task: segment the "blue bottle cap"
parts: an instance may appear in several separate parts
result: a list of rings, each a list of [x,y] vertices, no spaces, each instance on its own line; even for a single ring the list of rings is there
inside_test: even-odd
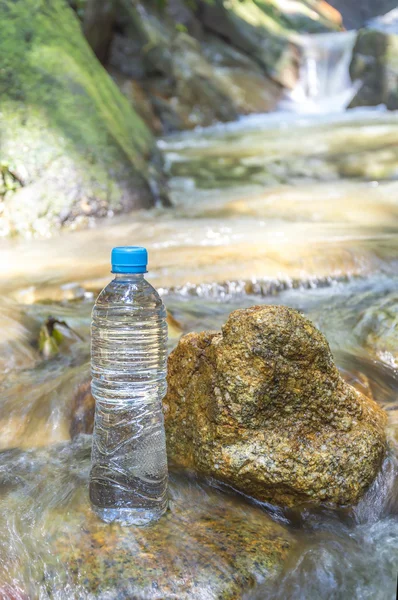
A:
[[[123,247],[117,247],[113,248],[111,255],[112,273],[147,273],[147,266],[148,258],[146,249],[142,247],[130,246]]]

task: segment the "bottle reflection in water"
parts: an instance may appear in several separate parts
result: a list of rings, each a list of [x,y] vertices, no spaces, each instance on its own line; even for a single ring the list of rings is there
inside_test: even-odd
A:
[[[134,247],[123,247],[112,250],[112,270],[117,276],[100,294],[93,309],[92,320],[92,392],[96,403],[90,481],[90,498],[94,511],[106,522],[116,521],[126,525],[149,523],[159,518],[167,509],[167,465],[162,400],[166,392],[167,334],[166,311],[158,294],[144,278],[147,261],[146,249]]]

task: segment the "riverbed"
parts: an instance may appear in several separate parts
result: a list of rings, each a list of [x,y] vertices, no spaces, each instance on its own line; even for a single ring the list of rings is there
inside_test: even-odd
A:
[[[398,115],[380,110],[357,110],[334,115],[299,116],[282,113],[245,118],[235,123],[171,136],[158,142],[167,162],[174,208],[139,212],[90,225],[86,230],[64,231],[49,239],[3,240],[0,245],[1,318],[0,362],[2,366],[0,412],[0,598],[182,598],[363,599],[394,599],[398,566],[397,470],[398,448]],[[100,528],[89,514],[87,495],[90,437],[84,427],[73,429],[76,397],[87,393],[90,312],[96,294],[109,279],[109,253],[114,245],[146,245],[150,259],[148,280],[160,290],[170,315],[170,350],[183,332],[218,329],[232,310],[257,304],[284,304],[302,311],[325,333],[344,378],[387,409],[389,452],[380,476],[357,507],[285,510],[259,505],[189,474],[172,469],[172,508],[168,529],[144,535]],[[40,328],[49,315],[65,322],[75,333],[57,356],[46,360],[37,348]],[[224,521],[248,525],[238,542],[239,560],[224,541],[234,534],[226,528],[225,539],[217,545],[217,524]],[[154,568],[152,580],[144,581],[125,563],[129,555],[147,572]],[[279,541],[271,561],[260,543],[268,542],[270,529]],[[173,568],[165,552],[150,559],[160,543],[173,549]],[[213,523],[199,533],[192,524],[211,517]],[[254,535],[261,547],[251,563],[249,559]],[[108,534],[112,555],[105,555]],[[192,555],[187,563],[181,558],[188,550]],[[186,512],[188,503],[198,512]]]

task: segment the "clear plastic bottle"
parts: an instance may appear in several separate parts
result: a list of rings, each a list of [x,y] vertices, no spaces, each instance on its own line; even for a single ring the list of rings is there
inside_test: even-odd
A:
[[[168,477],[162,400],[166,392],[167,338],[167,328],[165,308],[157,292],[144,278],[147,262],[147,253],[144,248],[132,247],[120,247],[112,250],[112,271],[117,276],[100,294],[93,309],[92,318],[92,392],[96,403],[90,481],[90,498],[94,511],[106,522],[115,521],[125,525],[144,525],[157,519],[167,510],[167,495]]]

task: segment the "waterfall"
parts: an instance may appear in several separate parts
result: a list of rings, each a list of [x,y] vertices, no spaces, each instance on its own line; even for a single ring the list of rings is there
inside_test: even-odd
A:
[[[349,104],[358,89],[358,81],[354,84],[350,79],[349,68],[356,37],[356,31],[301,35],[295,41],[299,44],[301,51],[301,63],[298,82],[293,90],[287,90],[277,109],[299,113],[326,113],[343,111]]]

